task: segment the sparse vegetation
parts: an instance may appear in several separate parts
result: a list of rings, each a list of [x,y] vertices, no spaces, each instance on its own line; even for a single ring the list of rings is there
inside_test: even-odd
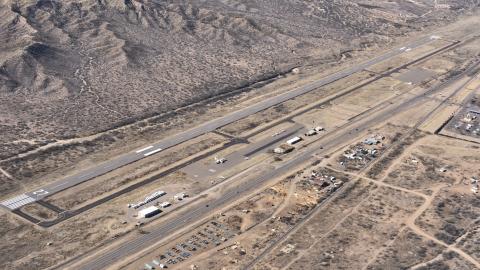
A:
[[[78,268],[78,265],[57,265],[83,256],[88,251],[95,252],[125,245],[130,239],[141,240],[131,247],[142,257],[130,263],[128,254],[122,254],[111,268],[140,269],[155,258],[172,268],[213,269],[229,268],[278,269],[404,269],[416,266],[420,269],[473,269],[480,257],[478,236],[480,203],[468,181],[479,174],[478,145],[426,132],[413,131],[412,119],[420,119],[433,108],[446,112],[440,106],[460,80],[424,95],[428,88],[464,72],[478,57],[478,4],[468,0],[448,0],[437,6],[430,0],[353,1],[233,0],[178,1],[120,0],[1,0],[0,11],[0,200],[30,191],[89,168],[101,162],[144,147],[182,131],[306,84],[309,92],[172,147],[134,162],[20,208],[22,212],[0,212],[0,269]],[[132,204],[160,190],[167,194],[149,205],[167,206],[157,217],[140,219]],[[304,141],[289,155],[275,156],[271,150],[291,135],[282,132],[295,128]],[[399,74],[423,68],[431,80],[416,84],[399,78]],[[321,87],[313,83],[353,65],[353,74]],[[68,217],[52,227],[41,228],[21,218],[28,214],[42,221]],[[399,54],[367,68],[359,64],[388,51]],[[238,155],[244,148],[272,139],[256,151]],[[425,36],[418,49],[396,46],[417,41]],[[454,97],[444,104],[449,109],[463,103]],[[154,237],[156,244],[140,252],[150,242],[138,237]],[[380,142],[364,142],[370,135],[380,135]],[[322,131],[314,135],[307,130],[319,126]],[[196,242],[196,246],[181,245],[180,240]],[[467,103],[476,109],[478,96]],[[276,127],[266,124],[282,120]],[[179,192],[189,195],[180,201]]]

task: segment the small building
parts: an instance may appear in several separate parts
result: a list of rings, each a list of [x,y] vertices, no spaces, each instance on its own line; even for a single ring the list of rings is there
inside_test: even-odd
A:
[[[368,138],[364,140],[364,144],[371,145],[375,145],[379,143],[380,141],[377,139],[373,137],[369,137],[371,138]]]
[[[157,260],[153,260],[152,263],[160,268],[166,268],[164,264],[163,264]]]
[[[312,136],[317,134],[317,131],[314,129],[310,129],[312,130],[308,130],[306,134],[305,132],[305,136]]]
[[[162,212],[160,209],[154,206],[149,206],[151,207],[148,207],[139,211],[138,213],[138,217],[136,218],[149,218],[154,216]]]
[[[165,208],[171,206],[171,203],[167,201],[163,202],[160,204],[160,207]]]
[[[288,144],[283,144],[273,150],[275,152],[273,153],[280,154],[285,154],[290,152],[294,150],[295,148],[292,146]]]
[[[179,201],[184,199],[188,197],[188,194],[184,192],[180,192],[182,193],[179,193],[175,195],[174,196],[174,200],[178,200]]]
[[[294,137],[288,140],[287,141],[286,143],[290,145],[296,144],[297,143],[303,140],[302,139],[302,138],[297,136],[295,137]]]

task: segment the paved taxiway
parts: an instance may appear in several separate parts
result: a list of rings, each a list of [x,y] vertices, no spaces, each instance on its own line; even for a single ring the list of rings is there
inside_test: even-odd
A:
[[[215,130],[219,128],[266,109],[341,79],[368,68],[376,64],[429,43],[438,37],[431,36],[419,39],[401,48],[397,48],[370,60],[333,74],[319,80],[274,97],[269,98],[257,103],[226,115],[212,120],[185,131],[164,139],[156,143],[118,157],[100,164],[94,167],[86,169],[78,173],[54,182],[34,191],[25,193],[2,202],[0,202],[0,206],[8,210],[14,210],[24,205],[41,199],[84,182],[104,174],[131,163],[142,159],[174,146]]]
[[[254,179],[243,181],[227,190],[219,197],[214,197],[206,199],[205,203],[201,205],[193,206],[187,211],[169,220],[164,222],[160,227],[154,228],[147,234],[122,244],[106,252],[82,265],[79,269],[102,269],[107,267],[112,264],[153,245],[186,225],[194,223],[214,211],[239,199],[244,198],[256,188],[260,187],[267,182],[267,181],[293,171],[300,165],[305,163],[315,154],[324,154],[336,149],[353,140],[361,133],[393,117],[402,112],[415,107],[420,106],[434,94],[457,81],[467,75],[473,70],[479,66],[478,61],[475,65],[466,70],[461,74],[443,83],[434,86],[413,97],[406,97],[378,110],[373,111],[372,114],[364,115],[355,121],[348,124],[342,128],[326,135],[321,141],[321,147],[317,144],[298,153],[291,159],[278,164],[276,168],[264,174],[260,177]],[[443,105],[445,101],[463,88],[467,84],[463,84],[457,88],[451,95],[443,100],[439,100],[438,106],[421,116],[413,128],[419,125],[435,112],[438,107]]]

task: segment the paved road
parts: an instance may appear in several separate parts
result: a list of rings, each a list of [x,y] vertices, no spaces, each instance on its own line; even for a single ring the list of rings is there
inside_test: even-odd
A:
[[[80,267],[81,270],[100,269],[106,268],[110,265],[121,260],[127,256],[134,254],[153,245],[164,238],[169,236],[177,229],[196,222],[210,213],[238,199],[245,198],[246,194],[250,194],[255,188],[260,186],[269,180],[282,175],[288,172],[292,172],[295,168],[309,160],[315,154],[327,153],[342,146],[346,143],[353,140],[358,136],[357,134],[365,131],[395,116],[399,113],[423,104],[427,100],[431,98],[430,95],[435,93],[450,85],[454,82],[462,78],[470,71],[478,67],[478,63],[456,77],[452,78],[446,82],[432,87],[414,97],[406,98],[378,111],[373,112],[372,115],[365,115],[360,119],[343,128],[325,136],[322,145],[323,150],[317,147],[311,147],[297,153],[295,157],[282,163],[272,170],[255,179],[248,180],[226,190],[224,194],[218,198],[211,198],[206,201],[204,205],[193,206],[189,211],[181,214],[177,217],[167,221],[161,226],[153,229],[150,233],[124,243],[91,260]],[[425,121],[438,107],[436,107],[424,115],[417,122]],[[455,93],[464,86],[463,84],[455,92]],[[438,106],[440,106],[445,102],[441,102]]]
[[[266,99],[258,103],[207,122],[188,130],[162,140],[156,143],[126,154],[75,174],[45,186],[40,189],[20,195],[4,201],[0,202],[0,206],[8,210],[13,210],[79,184],[154,154],[207,133],[251,115],[326,85],[351,75],[376,64],[401,54],[410,50],[432,42],[436,37],[425,37],[410,43],[401,48],[392,50],[382,55],[350,68],[336,73],[314,82],[277,96]]]

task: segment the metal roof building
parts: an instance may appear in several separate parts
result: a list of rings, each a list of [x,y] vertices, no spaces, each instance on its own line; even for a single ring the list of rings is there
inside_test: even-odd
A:
[[[290,139],[286,142],[287,144],[292,145],[297,143],[301,141],[303,139],[301,138],[297,136],[298,137],[294,137]]]
[[[138,214],[138,218],[149,218],[154,216],[162,212],[160,209],[154,206],[149,206],[151,207],[148,207],[139,211]]]

